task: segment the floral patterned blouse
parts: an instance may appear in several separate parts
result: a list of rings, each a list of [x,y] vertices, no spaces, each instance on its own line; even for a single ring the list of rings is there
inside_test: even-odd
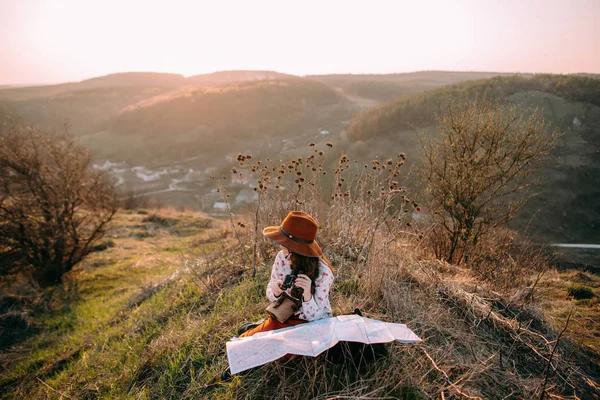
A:
[[[303,301],[300,310],[294,313],[299,318],[307,321],[311,321],[332,317],[332,312],[329,300],[329,291],[334,279],[333,273],[326,263],[321,259],[319,262],[319,276],[314,280],[315,292],[308,302]],[[266,294],[267,298],[271,301],[275,301],[276,297],[272,292],[272,286],[276,285],[276,281],[280,279],[283,280],[286,275],[292,272],[290,259],[281,250],[276,257],[272,269],[270,281],[267,287]],[[291,294],[291,287],[285,293]]]

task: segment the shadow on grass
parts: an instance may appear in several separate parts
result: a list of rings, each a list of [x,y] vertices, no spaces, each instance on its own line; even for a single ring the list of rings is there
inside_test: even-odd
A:
[[[62,334],[70,332],[73,328],[76,317],[74,313],[74,306],[80,301],[79,286],[75,280],[62,285],[43,289],[34,294],[28,293],[11,293],[0,297],[0,353],[31,339],[42,332],[49,333],[48,331],[58,331]]]

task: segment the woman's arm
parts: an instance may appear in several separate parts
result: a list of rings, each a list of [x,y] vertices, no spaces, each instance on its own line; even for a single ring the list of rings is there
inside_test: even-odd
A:
[[[312,321],[324,318],[332,317],[332,312],[329,299],[330,288],[333,282],[334,278],[332,271],[328,267],[323,269],[315,281],[315,292],[309,300],[302,303],[302,310],[304,315],[308,321]]]
[[[271,301],[275,301],[282,291],[279,287],[280,282],[281,284],[283,274],[282,270],[284,265],[283,255],[281,251],[277,254],[272,269],[270,280],[267,286],[266,293],[267,298]]]

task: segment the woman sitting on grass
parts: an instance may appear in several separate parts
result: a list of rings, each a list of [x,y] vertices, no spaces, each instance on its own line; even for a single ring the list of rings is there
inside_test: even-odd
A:
[[[286,320],[282,322],[270,315],[268,319],[260,325],[250,323],[243,326],[239,331],[240,337],[250,336],[256,333],[288,327],[333,316],[329,300],[329,291],[334,279],[332,268],[315,239],[318,227],[317,223],[308,213],[294,211],[289,213],[280,226],[267,227],[263,230],[263,234],[280,245],[281,251],[277,254],[272,269],[270,281],[267,286],[266,293],[267,298],[273,302],[285,295],[297,300],[297,310]],[[292,286],[288,288],[283,287],[285,277],[291,273],[297,276]]]

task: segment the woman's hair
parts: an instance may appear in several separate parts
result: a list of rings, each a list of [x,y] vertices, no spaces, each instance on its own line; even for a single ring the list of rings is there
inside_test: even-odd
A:
[[[291,266],[292,270],[296,272],[301,271],[310,278],[313,283],[311,289],[311,294],[314,294],[315,288],[314,282],[319,275],[319,267],[320,257],[312,257],[304,256],[300,254],[290,251],[290,258]],[[332,269],[329,260],[323,257],[323,258],[330,269]],[[294,293],[295,287],[292,292],[292,296],[299,297],[300,293]]]

